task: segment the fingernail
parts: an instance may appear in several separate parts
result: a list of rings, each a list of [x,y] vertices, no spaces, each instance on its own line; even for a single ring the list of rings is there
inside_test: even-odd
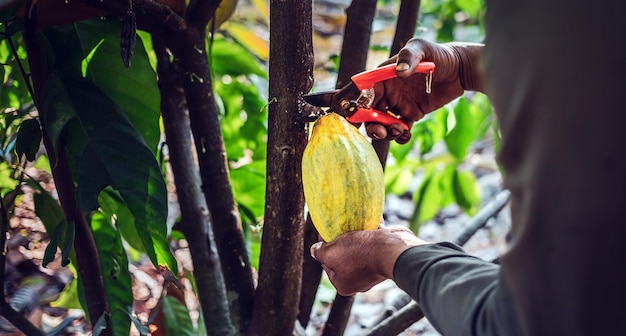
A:
[[[372,132],[371,137],[378,140],[382,139],[377,133],[373,133]]]
[[[400,130],[396,129],[392,129],[391,132],[391,133],[393,136],[397,136],[401,134],[402,132]]]
[[[319,249],[321,247],[322,243],[323,242],[318,242],[314,244],[310,247],[310,254],[312,258],[317,260],[315,256],[315,251]]]
[[[410,66],[408,63],[398,63],[396,67],[396,71],[402,72],[405,71],[409,70]]]

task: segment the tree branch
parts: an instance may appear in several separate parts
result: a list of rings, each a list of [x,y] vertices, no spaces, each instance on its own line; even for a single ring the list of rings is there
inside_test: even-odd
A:
[[[304,105],[301,95],[309,92],[312,85],[312,73],[314,64],[312,38],[312,1],[289,0],[272,2],[270,8],[270,49],[272,53],[269,65],[269,94],[273,101],[269,106],[268,117],[267,167],[266,186],[266,202],[259,271],[259,281],[256,293],[254,311],[250,331],[250,335],[290,335],[293,331],[297,315],[297,310],[302,278],[304,206],[304,197],[301,179],[302,169],[301,165],[302,155],[307,142],[307,125],[299,120]]]
[[[153,45],[158,61],[157,67],[161,97],[161,108],[170,156],[170,162],[174,176],[181,212],[182,221],[179,227],[184,234],[188,243],[194,266],[194,277],[197,283],[198,296],[208,335],[234,335],[235,331],[232,325],[226,295],[226,288],[212,230],[209,212],[200,187],[200,180],[199,175],[192,151],[193,145],[191,139],[189,118],[186,108],[184,92],[175,65],[170,63],[163,40],[153,37]]]

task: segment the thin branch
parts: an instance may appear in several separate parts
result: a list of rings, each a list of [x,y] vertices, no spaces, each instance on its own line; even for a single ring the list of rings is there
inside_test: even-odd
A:
[[[182,218],[180,229],[187,239],[194,266],[193,272],[197,283],[198,296],[208,335],[233,335],[234,331],[229,313],[224,280],[211,225],[210,215],[200,187],[200,180],[197,166],[194,161],[193,146],[191,139],[189,117],[186,109],[185,98],[179,73],[175,68],[175,64],[171,64],[163,41],[153,36],[153,45],[158,61],[157,67],[161,97],[161,108],[167,141],[170,152],[170,161],[178,195]]]

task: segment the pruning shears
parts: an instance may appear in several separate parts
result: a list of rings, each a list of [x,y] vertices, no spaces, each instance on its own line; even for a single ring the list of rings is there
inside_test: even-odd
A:
[[[394,63],[384,66],[369,70],[356,74],[351,77],[351,82],[341,89],[311,93],[303,95],[303,99],[309,104],[320,107],[328,107],[328,111],[335,112],[345,117],[349,122],[354,123],[373,122],[388,126],[394,124],[401,124],[404,129],[408,131],[408,126],[395,115],[391,112],[385,111],[379,111],[371,107],[374,101],[375,96],[374,87],[376,83],[397,77]],[[426,92],[429,94],[432,82],[432,75],[436,65],[432,62],[420,62],[416,68],[415,73],[426,73]]]

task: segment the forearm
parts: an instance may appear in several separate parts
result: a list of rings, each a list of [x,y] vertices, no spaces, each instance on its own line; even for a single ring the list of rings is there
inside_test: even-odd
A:
[[[450,42],[452,43],[443,44],[448,47],[456,56],[459,61],[459,77],[464,90],[483,92],[484,94],[483,78],[480,66],[480,55],[484,45],[475,43],[470,43]]]
[[[517,335],[520,331],[512,304],[500,273],[499,266],[466,254],[458,246],[447,243],[441,243],[414,247],[406,251],[398,259],[394,268],[394,279],[398,285],[416,300],[433,326],[442,333],[448,335]]]

